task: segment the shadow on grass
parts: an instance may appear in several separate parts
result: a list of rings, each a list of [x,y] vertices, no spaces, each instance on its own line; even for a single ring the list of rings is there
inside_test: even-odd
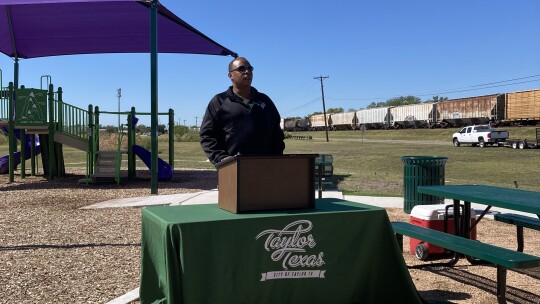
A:
[[[337,190],[339,187],[339,183],[343,181],[348,177],[350,177],[350,175],[332,175],[331,177],[327,177],[323,179],[323,190]],[[318,186],[318,179],[319,178],[315,177],[315,186],[316,190]]]

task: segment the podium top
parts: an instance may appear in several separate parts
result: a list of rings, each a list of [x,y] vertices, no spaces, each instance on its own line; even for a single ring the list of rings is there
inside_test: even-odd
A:
[[[238,155],[229,157],[223,160],[216,164],[215,163],[216,168],[220,168],[219,167],[229,163],[243,159],[278,159],[301,158],[315,158],[319,156],[319,154],[285,154],[281,155]]]

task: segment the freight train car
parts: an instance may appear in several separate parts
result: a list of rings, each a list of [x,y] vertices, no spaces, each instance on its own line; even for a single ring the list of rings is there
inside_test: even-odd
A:
[[[432,117],[433,115],[433,103],[425,103],[419,104],[407,105],[395,107],[390,108],[390,125],[395,128],[415,128],[428,127],[433,125]]]
[[[357,121],[358,121],[357,125],[357,129],[361,129],[363,125],[367,129],[378,129],[387,128],[390,124],[389,117],[389,107],[382,107],[378,108],[375,108],[360,110],[356,112]]]
[[[506,98],[505,111],[505,117],[504,122],[506,123],[522,125],[534,124],[540,122],[540,88],[535,90],[522,91],[504,94]]]
[[[311,130],[316,131],[326,130],[325,129],[325,123],[324,114],[315,114],[317,115],[313,115],[309,118],[311,125]],[[327,121],[328,119],[328,114],[327,116]],[[328,125],[328,120],[327,123]]]
[[[307,119],[301,119],[297,121],[296,126],[297,131],[309,131],[311,128],[311,123],[309,118],[305,118]]]
[[[504,94],[493,94],[491,95],[454,99],[434,104],[436,110],[433,119],[440,127],[460,127],[468,125],[472,125],[487,124],[491,122],[496,124],[504,119]]]
[[[296,131],[296,124],[298,120],[299,119],[285,119],[283,125],[283,130],[289,132]]]
[[[448,100],[443,102],[406,105],[395,107],[384,107],[360,110],[355,112],[340,113],[327,115],[327,124],[330,129],[336,130],[359,129],[376,129],[392,127],[396,128],[445,127],[460,127],[466,125],[476,125],[489,124],[495,126],[500,124],[507,125],[531,125],[540,123],[540,89],[508,93],[496,94]],[[292,123],[284,122],[284,129],[292,131],[303,130],[325,130],[324,114],[318,114],[310,116],[309,125],[306,121],[299,125],[298,121]]]
[[[328,117],[329,128],[333,130],[352,130],[356,129],[357,125],[357,121],[356,112],[346,112],[342,113],[338,113],[330,114],[329,119]]]
[[[310,120],[308,119],[288,119],[284,120],[282,129],[285,131],[289,132],[302,131],[309,131],[310,129]]]

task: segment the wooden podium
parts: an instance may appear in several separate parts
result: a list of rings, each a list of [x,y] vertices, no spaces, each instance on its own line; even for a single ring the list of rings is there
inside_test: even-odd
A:
[[[223,209],[235,213],[279,209],[299,209],[314,208],[315,202],[314,171],[314,161],[318,154],[285,154],[287,155],[264,156],[238,156],[232,157],[217,164],[218,174],[218,206]]]

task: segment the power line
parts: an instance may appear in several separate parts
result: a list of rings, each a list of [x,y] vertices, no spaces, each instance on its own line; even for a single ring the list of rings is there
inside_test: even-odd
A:
[[[280,99],[284,97],[289,97],[295,95],[299,93],[303,90],[314,85],[313,84],[311,81],[305,83],[295,87],[282,94],[279,95],[278,94],[276,99]]]
[[[536,75],[532,75],[506,80],[475,85],[458,88],[452,89],[442,90],[439,92],[426,93],[418,94],[405,94],[407,95],[411,95],[419,97],[428,96],[432,96],[436,95],[457,93],[471,91],[493,88],[500,87],[509,86],[519,84],[534,82],[540,81],[540,79],[528,80],[529,81],[514,82],[513,81],[532,78],[540,77],[540,74]],[[386,100],[397,97],[395,96],[391,97],[383,97],[361,98],[332,98],[328,97],[327,99],[334,100],[363,101],[378,100]],[[500,83],[512,82],[514,83],[500,84]],[[501,85],[491,85],[493,84],[499,84]]]
[[[284,112],[285,113],[290,113],[305,107],[315,103],[319,101],[321,98],[322,97],[318,97],[306,103],[291,110]]]

